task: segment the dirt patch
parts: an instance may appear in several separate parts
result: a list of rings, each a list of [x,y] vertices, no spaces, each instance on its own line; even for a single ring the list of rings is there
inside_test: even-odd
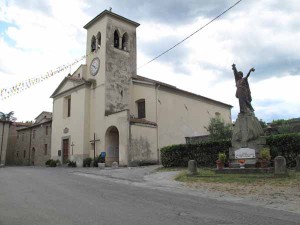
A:
[[[194,182],[190,182],[185,184],[185,186],[194,190],[209,192],[215,196],[217,192],[221,196],[227,195],[243,199],[246,204],[248,200],[255,201],[261,205],[271,208],[279,209],[297,213],[300,213],[300,184],[289,184],[278,186],[267,184],[258,183],[252,184],[247,184],[243,185],[234,183],[216,183]]]

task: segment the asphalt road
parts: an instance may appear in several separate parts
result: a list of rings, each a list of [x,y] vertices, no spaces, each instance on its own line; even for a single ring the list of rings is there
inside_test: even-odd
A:
[[[0,169],[0,225],[7,225],[74,225],[94,225],[98,224],[107,225],[184,225],[188,224],[209,225],[228,225],[232,224],[243,225],[265,225],[291,225],[300,224],[300,215],[281,211],[216,200],[190,195],[186,193],[180,193],[147,187],[146,185],[133,185],[129,182],[116,182],[107,178],[102,179],[101,175],[85,176],[76,174],[72,170],[64,168],[5,167]]]

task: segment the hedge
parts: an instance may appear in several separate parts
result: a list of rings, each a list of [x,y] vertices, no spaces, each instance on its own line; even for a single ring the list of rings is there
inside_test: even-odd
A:
[[[225,152],[228,158],[229,149],[231,146],[231,140],[223,140],[221,141],[210,141],[202,142],[195,144],[183,144],[177,145],[167,146],[161,149],[161,162],[164,167],[187,167],[189,160],[195,160],[199,166],[211,167],[215,166],[215,162],[218,157],[218,152]],[[294,133],[290,134],[285,134],[266,136],[266,142],[270,149],[272,159],[279,155],[284,156],[286,159],[288,167],[294,167],[296,164],[295,160],[296,156],[300,154],[300,133]]]
[[[210,141],[202,142],[195,144],[183,144],[177,145],[167,146],[161,149],[161,162],[164,167],[187,167],[189,160],[196,160],[198,166],[205,166],[209,167],[215,166],[215,161],[217,160],[219,152],[224,152],[228,155],[228,150],[231,145],[230,140],[224,140],[222,141]]]
[[[271,157],[274,158],[279,155],[284,157],[286,158],[287,166],[290,167],[295,167],[296,163],[296,156],[300,154],[300,133],[292,133],[290,134],[284,134],[274,135],[268,136],[266,140],[267,144],[270,148]]]

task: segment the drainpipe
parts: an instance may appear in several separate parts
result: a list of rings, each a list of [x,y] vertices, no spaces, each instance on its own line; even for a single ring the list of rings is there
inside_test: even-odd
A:
[[[30,133],[29,146],[29,159],[28,166],[30,166],[31,150],[31,146],[32,132],[32,128],[30,128]]]
[[[1,145],[0,158],[0,164],[1,166],[2,154],[3,145],[4,133],[4,129],[5,123],[6,122],[2,121],[3,125],[2,134],[2,139],[1,137],[2,141],[1,139]]]
[[[156,136],[157,148],[157,161],[159,165],[160,163],[160,159],[159,161],[160,156],[159,149],[159,137],[158,122],[158,89],[160,86],[161,85],[156,85],[155,91],[156,97],[156,116],[157,132]]]

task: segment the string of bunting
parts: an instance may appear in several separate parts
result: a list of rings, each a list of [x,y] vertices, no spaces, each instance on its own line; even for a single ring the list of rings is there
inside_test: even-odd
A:
[[[65,64],[47,72],[46,74],[42,75],[19,82],[15,85],[9,88],[4,88],[0,89],[0,96],[3,100],[12,97],[12,96],[30,88],[35,85],[42,82],[59,73],[66,70],[66,69],[70,68],[76,64],[83,60],[95,52],[91,52],[90,54],[84,55],[81,57],[76,59],[71,63]]]

